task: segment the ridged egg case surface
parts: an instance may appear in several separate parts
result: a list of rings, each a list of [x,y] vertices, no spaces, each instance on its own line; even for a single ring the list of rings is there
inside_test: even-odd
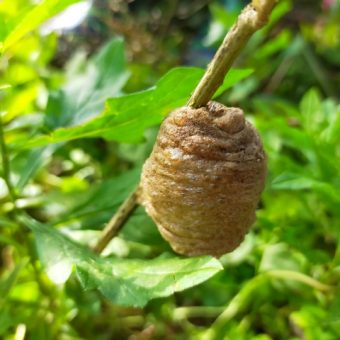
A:
[[[210,102],[204,107],[197,109],[182,107],[171,113],[162,124],[152,153],[144,165],[141,178],[141,202],[158,227],[160,232],[176,252],[187,256],[206,255],[220,256],[235,249],[242,241],[249,228],[255,220],[255,212],[264,185],[266,173],[266,158],[259,135],[255,129],[244,117],[243,111],[238,108],[229,108],[215,102]]]

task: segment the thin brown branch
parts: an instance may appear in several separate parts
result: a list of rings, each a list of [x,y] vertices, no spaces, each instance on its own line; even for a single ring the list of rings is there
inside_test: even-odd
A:
[[[97,253],[101,253],[105,248],[111,240],[112,238],[116,236],[124,224],[136,207],[139,189],[138,186],[127,198],[122,204],[103,230],[96,244],[92,249]]]
[[[213,58],[206,71],[206,72],[193,93],[188,103],[188,105],[194,108],[198,108],[206,105],[223,82],[227,73],[249,39],[254,33],[265,25],[272,10],[277,0],[253,0],[253,2],[247,6],[245,8],[238,17],[237,21],[229,31],[226,36],[220,47]]]
[[[253,33],[265,25],[272,10],[277,0],[253,0],[252,3],[245,8],[240,15],[236,23],[227,34],[221,46],[216,53],[212,61],[209,65],[203,77],[189,100],[188,105],[192,107],[197,108],[206,105],[223,81],[232,64],[243,48]],[[102,252],[113,237],[115,237],[137,205],[139,188],[137,187],[123,203],[104,229],[93,250],[98,253]]]

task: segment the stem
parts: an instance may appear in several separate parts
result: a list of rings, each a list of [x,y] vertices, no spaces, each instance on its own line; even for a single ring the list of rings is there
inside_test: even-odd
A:
[[[296,281],[304,284],[320,291],[324,291],[325,292],[330,291],[335,288],[334,287],[323,283],[318,281],[311,277],[302,273],[288,270],[272,270],[267,272],[268,275],[275,278],[280,278],[288,280]]]
[[[10,178],[10,164],[6,145],[4,135],[3,123],[0,115],[0,146],[2,162],[3,172],[3,178],[7,186],[10,198],[14,205],[15,207],[15,200],[16,196],[13,185],[12,184]]]
[[[123,226],[125,222],[136,207],[139,189],[138,186],[128,197],[121,205],[116,213],[111,219],[102,232],[96,244],[93,248],[95,252],[100,254],[106,247],[113,237],[115,237]]]
[[[213,96],[216,91],[224,81],[225,76],[249,39],[256,31],[265,25],[272,10],[277,0],[253,0],[241,13],[238,18],[237,21],[229,31],[208,67],[203,77],[196,88],[189,101],[188,105],[194,108],[198,108],[206,105]]]
[[[197,86],[189,100],[188,105],[194,108],[198,108],[207,104],[224,80],[225,76],[236,58],[239,54],[253,33],[265,25],[272,10],[277,0],[253,0],[251,4],[245,7],[239,16],[237,21],[228,33],[207,69],[203,77]],[[115,237],[137,205],[138,189],[137,187],[123,203],[104,229],[97,243],[93,249],[98,253],[102,252],[113,237]]]

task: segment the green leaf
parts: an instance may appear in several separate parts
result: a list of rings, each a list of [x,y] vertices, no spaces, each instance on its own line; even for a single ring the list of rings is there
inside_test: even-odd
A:
[[[265,249],[261,261],[259,269],[260,272],[264,272],[277,269],[290,270],[298,272],[303,272],[306,268],[307,263],[307,259],[299,252],[290,248],[287,244],[283,243],[279,243],[272,245],[268,245]]]
[[[235,21],[237,17],[237,11],[226,11],[224,6],[217,3],[213,3],[209,6],[209,10],[211,14],[212,18],[209,26],[207,35],[204,39],[203,44],[207,46],[211,46],[221,41],[225,35],[227,30],[230,28]]]
[[[262,46],[257,50],[255,55],[257,59],[261,60],[268,60],[268,58],[271,58],[274,54],[279,52],[285,49],[290,43],[292,39],[291,38],[292,33],[288,30],[282,30],[279,34]]]
[[[112,302],[119,305],[136,306],[143,307],[151,299],[168,296],[204,282],[223,269],[219,261],[214,258],[207,256],[183,259],[178,257],[141,260],[106,258],[99,257],[51,227],[43,225],[26,216],[20,216],[21,222],[32,229],[35,235],[39,255],[51,279],[60,283],[66,281],[74,266],[81,283],[85,289],[97,289]]]
[[[324,119],[322,110],[321,105],[321,99],[319,93],[314,89],[310,89],[304,96],[300,104],[300,108],[303,120],[304,126],[307,132],[311,133],[318,132],[320,124]]]
[[[121,95],[121,91],[129,77],[130,73],[127,69],[124,50],[125,46],[122,38],[114,38],[86,63],[81,60],[74,60],[72,67],[69,67],[69,71],[67,75],[68,80],[61,90],[50,94],[46,111],[45,125],[50,129],[54,129],[63,126],[71,126],[82,123],[87,120],[94,117],[104,109],[105,100],[109,97]]]
[[[340,107],[336,107],[336,105],[330,105],[331,109],[329,113],[328,118],[327,126],[323,132],[322,131],[321,137],[324,142],[331,144],[336,147],[339,143],[340,129]],[[325,101],[324,104],[326,103]]]
[[[44,22],[48,19],[54,16],[63,10],[67,7],[81,0],[46,0],[41,2],[27,13],[23,16],[18,15],[15,19],[15,27],[10,27],[11,31],[5,36],[2,44],[0,43],[4,52],[28,33],[38,27]]]
[[[11,162],[11,166],[13,174],[15,174],[15,178],[13,181],[15,188],[20,192],[25,186],[28,182],[42,166],[44,163],[46,164],[56,147],[52,145],[45,148],[39,148],[32,150],[24,150],[15,155],[15,156]]]
[[[83,263],[78,268],[78,274],[81,282],[85,288],[96,288],[100,290],[102,294],[112,302],[119,305],[137,306],[141,307],[145,306],[148,301],[155,298],[170,296],[176,292],[181,291],[194,286],[205,281],[214,275],[222,269],[221,264],[215,259],[211,257],[201,257],[185,259],[176,258],[167,259],[159,258],[145,261],[141,260],[97,260],[95,264]]]
[[[173,69],[157,82],[156,86],[147,90],[107,100],[106,105],[106,110],[100,115],[82,125],[68,128],[61,128],[56,130],[49,135],[44,135],[37,137],[30,142],[26,143],[21,147],[26,148],[35,147],[57,142],[68,141],[80,138],[91,138],[100,137],[110,140],[127,143],[139,143],[143,138],[145,129],[160,123],[169,112],[185,104],[194,88],[203,74],[203,70],[197,68],[183,67]],[[232,70],[219,90],[216,95],[218,95],[237,82],[249,75],[253,71],[247,70]]]
[[[282,189],[291,190],[301,190],[306,189],[313,190],[325,196],[330,200],[338,203],[340,203],[339,187],[333,186],[329,183],[325,182],[298,174],[286,172],[275,178],[272,184],[272,188],[278,190]]]
[[[221,95],[222,93],[231,88],[242,80],[248,77],[253,73],[253,69],[231,69],[228,74],[225,78],[223,83],[220,87],[216,92],[214,96],[214,98],[215,98]]]
[[[121,94],[121,89],[125,84],[129,76],[129,72],[126,67],[124,48],[124,41],[120,38],[115,38],[110,41],[84,65],[76,62],[72,69],[67,74],[68,80],[62,89],[57,92],[53,92],[49,94],[48,103],[45,114],[45,128],[51,129],[61,126],[73,125],[78,124],[98,114],[103,110],[105,101],[107,97]],[[27,149],[17,155],[14,160],[13,170],[18,174],[18,181],[15,185],[17,190],[22,190],[29,180],[56,149],[59,145],[54,145],[27,152]]]
[[[82,228],[89,228],[94,229],[94,227],[102,224],[114,213],[116,208],[128,195],[137,186],[140,175],[140,170],[139,168],[132,171],[127,171],[123,174],[119,176],[105,180],[99,184],[93,186],[84,192],[73,192],[69,194],[65,194],[56,199],[52,199],[52,210],[58,203],[67,207],[63,212],[59,212],[58,217],[54,224],[61,224],[67,221],[74,221],[76,220],[81,223]]]

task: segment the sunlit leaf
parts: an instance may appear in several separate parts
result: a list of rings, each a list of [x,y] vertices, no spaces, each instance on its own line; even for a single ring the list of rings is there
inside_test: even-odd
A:
[[[59,13],[67,7],[81,0],[45,0],[42,1],[22,17],[18,16],[15,21],[15,25],[12,23],[10,32],[7,32],[8,35],[4,37],[3,46],[3,51],[5,51],[18,41],[24,36],[31,31],[35,29],[48,19]]]
[[[156,86],[144,91],[107,100],[106,105],[106,110],[100,115],[82,125],[68,128],[61,128],[54,131],[49,135],[38,136],[30,142],[21,147],[34,147],[63,141],[67,141],[82,138],[89,138],[100,137],[110,140],[128,143],[135,143],[140,142],[143,138],[145,129],[160,123],[168,113],[172,110],[185,104],[194,88],[203,74],[204,70],[196,68],[183,67],[173,69],[157,82]],[[229,88],[235,83],[248,76],[252,72],[249,70],[232,70],[219,90],[217,95]]]
[[[45,125],[50,129],[80,124],[87,120],[96,116],[104,109],[105,100],[109,97],[121,95],[121,91],[129,77],[130,72],[127,70],[124,51],[125,47],[123,39],[119,38],[115,38],[110,41],[96,54],[86,62],[80,64],[81,60],[72,67],[67,75],[68,80],[64,86],[58,91],[50,93],[46,111]]]
[[[178,257],[141,260],[106,258],[99,257],[51,227],[43,225],[25,216],[21,216],[22,222],[32,229],[36,238],[39,255],[45,266],[50,277],[58,282],[64,282],[74,266],[81,283],[85,289],[97,289],[108,299],[115,304],[142,307],[151,299],[168,296],[201,283],[207,280],[223,269],[219,261],[208,256],[183,259]]]

